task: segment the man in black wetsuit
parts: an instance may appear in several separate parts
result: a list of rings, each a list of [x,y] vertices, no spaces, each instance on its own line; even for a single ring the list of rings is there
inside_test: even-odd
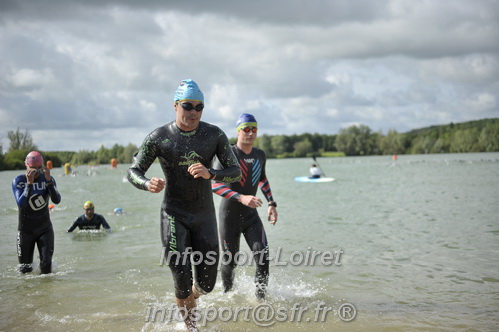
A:
[[[173,275],[177,305],[188,310],[189,315],[184,315],[186,325],[191,329],[195,329],[195,323],[189,316],[196,304],[195,299],[202,294],[211,292],[215,284],[219,258],[219,245],[217,231],[216,218],[210,179],[216,179],[226,182],[238,181],[242,175],[225,133],[216,126],[200,121],[204,105],[204,96],[195,82],[189,79],[181,82],[174,97],[175,120],[154,130],[146,137],[134,158],[134,162],[128,172],[128,179],[135,187],[154,193],[159,193],[166,187],[164,198],[161,208],[161,236],[166,258]],[[144,175],[157,157],[166,179],[154,177],[148,179]],[[220,170],[209,168],[215,155],[220,161],[222,166]],[[193,251],[197,253],[194,266],[190,262],[190,255]]]
[[[268,245],[265,231],[261,220],[256,209],[262,205],[262,200],[255,196],[259,186],[268,203],[268,219],[272,225],[278,220],[277,205],[273,198],[269,183],[266,176],[266,156],[263,150],[253,147],[254,142],[257,136],[257,122],[253,115],[244,113],[239,118],[237,122],[237,131],[238,137],[237,144],[231,147],[239,161],[242,172],[242,179],[238,182],[227,184],[216,182],[212,184],[213,192],[225,198],[221,202],[219,210],[220,234],[224,252],[222,268],[222,276],[225,292],[232,290],[236,263],[234,257],[239,251],[241,234],[245,236],[246,241],[253,253],[257,267],[256,269],[255,282],[257,286],[256,295],[258,299],[264,299],[268,282],[269,273],[268,250]]]
[[[50,170],[43,166],[43,157],[38,151],[32,151],[26,157],[25,161],[26,169],[26,173],[18,176],[13,180],[12,187],[15,199],[19,209],[19,216],[17,246],[19,265],[19,272],[24,273],[31,272],[35,245],[37,246],[40,258],[40,269],[42,274],[52,273],[52,259],[54,248],[54,233],[49,211],[49,197],[53,203],[57,204],[61,201],[61,197],[57,189],[55,180],[50,174]]]
[[[94,204],[90,201],[86,201],[83,206],[85,213],[77,218],[75,220],[72,225],[66,232],[72,232],[77,227],[81,230],[99,230],[101,226],[109,232],[111,228],[103,216],[94,212],[95,208]]]

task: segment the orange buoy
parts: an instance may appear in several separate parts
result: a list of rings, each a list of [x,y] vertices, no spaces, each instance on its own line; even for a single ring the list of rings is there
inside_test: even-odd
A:
[[[53,162],[50,160],[49,159],[46,163],[46,165],[47,169],[51,170],[53,167]]]
[[[111,167],[113,168],[117,168],[117,165],[118,163],[116,158],[112,158],[111,161]]]
[[[398,158],[396,154],[395,153],[392,157],[393,160],[397,160]]]
[[[48,208],[49,206],[49,210],[53,210],[55,206],[54,204],[49,204]]]

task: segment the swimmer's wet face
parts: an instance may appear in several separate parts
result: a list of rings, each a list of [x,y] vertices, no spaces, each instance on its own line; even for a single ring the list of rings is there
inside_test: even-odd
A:
[[[89,220],[93,219],[94,215],[94,209],[93,207],[89,207],[84,209],[85,213],[85,217],[88,221]]]
[[[257,137],[257,133],[258,129],[255,127],[245,127],[238,130],[238,141],[245,145],[251,145],[253,144]]]
[[[190,131],[195,130],[198,126],[201,119],[202,113],[202,109],[205,105],[201,102],[192,100],[181,100],[174,103],[176,114],[176,123],[179,128],[185,131]],[[189,106],[186,105],[189,104]],[[186,109],[189,108],[189,110]]]

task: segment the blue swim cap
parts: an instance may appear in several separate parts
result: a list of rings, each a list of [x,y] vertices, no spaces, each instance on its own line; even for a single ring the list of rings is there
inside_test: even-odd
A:
[[[181,100],[185,100],[187,99],[200,102],[204,102],[204,96],[198,86],[196,82],[191,79],[184,79],[180,84],[175,93],[174,102]]]
[[[257,122],[254,116],[250,114],[246,113],[244,113],[240,115],[236,123],[236,131],[238,131],[243,128],[246,127],[258,127]]]

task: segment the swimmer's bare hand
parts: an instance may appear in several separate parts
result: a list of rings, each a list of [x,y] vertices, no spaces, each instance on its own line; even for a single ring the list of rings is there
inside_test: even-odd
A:
[[[152,193],[158,193],[162,191],[165,188],[166,182],[164,179],[155,177],[152,177],[149,182],[148,185],[148,191]]]
[[[51,176],[50,169],[46,168],[47,167],[42,167],[43,172],[45,176],[46,181],[50,181],[51,180]]]
[[[269,206],[268,209],[268,221],[273,225],[275,225],[278,219],[278,214],[276,209],[277,208],[273,206]]]
[[[250,195],[240,195],[239,202],[246,206],[250,207],[251,208],[257,208],[261,206],[262,204],[262,200],[257,197]]]
[[[204,165],[200,163],[196,163],[189,166],[188,170],[187,170],[189,174],[190,174],[195,178],[211,179],[211,175],[209,171]]]
[[[33,184],[35,176],[37,173],[37,169],[32,168],[28,168],[25,174],[27,179],[27,183],[29,184]]]

